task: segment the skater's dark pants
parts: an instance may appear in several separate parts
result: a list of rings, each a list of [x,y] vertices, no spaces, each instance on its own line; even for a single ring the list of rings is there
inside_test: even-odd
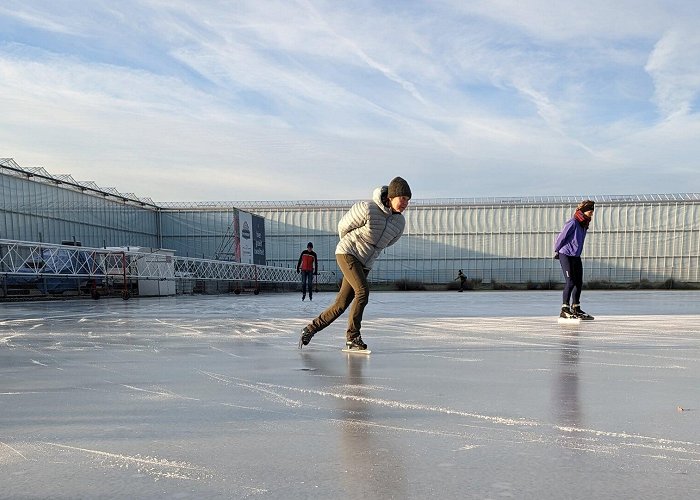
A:
[[[343,276],[341,287],[336,297],[335,302],[319,315],[307,328],[315,333],[327,327],[336,319],[352,304],[346,335],[347,340],[357,337],[360,333],[363,311],[368,302],[369,294],[369,286],[367,281],[368,269],[364,269],[359,260],[351,255],[337,254],[336,259]]]
[[[307,287],[310,299],[312,296],[313,275],[313,271],[301,271],[302,287],[302,294],[305,298],[307,291]]]
[[[583,279],[583,269],[581,257],[571,256],[563,254],[559,254],[559,259],[566,282],[563,292],[563,304],[570,304],[570,300],[573,298],[572,304],[579,304],[581,294]]]

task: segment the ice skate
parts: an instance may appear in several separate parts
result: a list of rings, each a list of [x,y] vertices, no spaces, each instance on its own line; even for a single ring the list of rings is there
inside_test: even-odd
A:
[[[574,304],[571,309],[574,315],[578,318],[585,321],[594,320],[594,317],[587,313],[581,309],[580,304]]]
[[[568,304],[562,304],[561,309],[559,317],[563,319],[571,319],[575,318],[575,315],[571,308]]]
[[[367,346],[362,340],[361,336],[359,335],[350,340],[346,341],[346,347],[342,351],[344,352],[353,353],[370,354],[371,352],[367,347]]]
[[[580,323],[581,319],[576,316],[576,315],[568,304],[562,304],[560,314],[558,320],[559,324],[576,324]]]
[[[303,349],[301,348],[309,344],[311,339],[314,335],[315,334],[311,332],[306,328],[308,327],[304,327],[301,332],[301,334],[299,342],[299,349]]]

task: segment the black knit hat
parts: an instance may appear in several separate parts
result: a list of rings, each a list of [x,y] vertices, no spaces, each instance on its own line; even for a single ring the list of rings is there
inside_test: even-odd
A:
[[[390,183],[388,189],[388,197],[391,198],[402,196],[407,196],[405,197],[411,198],[412,195],[411,190],[407,182],[403,178],[399,177],[395,177]]]

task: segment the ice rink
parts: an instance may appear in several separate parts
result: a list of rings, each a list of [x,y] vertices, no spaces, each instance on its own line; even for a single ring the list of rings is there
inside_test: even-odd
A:
[[[16,499],[138,498],[413,499],[438,498],[700,498],[700,292],[662,291],[607,292],[585,291],[583,308],[597,319],[574,327],[556,323],[561,292],[372,292],[362,333],[372,355],[342,354],[346,314],[301,351],[297,347],[299,330],[334,299],[332,293],[316,293],[313,303],[300,301],[300,294],[273,294],[0,304],[0,497]]]

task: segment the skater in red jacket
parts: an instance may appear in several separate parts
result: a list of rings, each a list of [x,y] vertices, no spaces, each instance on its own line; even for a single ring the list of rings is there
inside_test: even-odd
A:
[[[309,300],[312,301],[313,287],[313,276],[318,274],[318,264],[317,255],[313,250],[313,243],[309,242],[307,245],[307,249],[301,252],[296,268],[297,273],[301,273],[302,287],[302,301],[305,300],[307,289],[308,287]]]

